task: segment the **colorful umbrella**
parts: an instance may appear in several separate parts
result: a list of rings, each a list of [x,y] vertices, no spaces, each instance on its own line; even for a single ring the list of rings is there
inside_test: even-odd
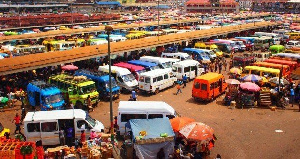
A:
[[[170,119],[170,122],[172,127],[174,131],[174,132],[178,132],[181,128],[190,123],[195,122],[195,120],[187,117],[175,117],[177,118]]]
[[[246,83],[241,83],[240,85],[241,89],[246,90],[253,92],[256,92],[260,90],[260,87],[254,83],[250,82],[244,82]]]
[[[64,70],[72,71],[73,70],[78,70],[78,67],[73,65],[65,65],[64,67],[63,65],[61,69]]]
[[[270,78],[269,81],[269,82],[277,84],[279,84],[279,77],[272,77],[274,78]],[[289,81],[283,78],[281,78],[280,81],[281,84],[285,85],[289,84]]]
[[[230,69],[230,73],[239,74],[241,74],[242,71],[238,68],[235,67]]]
[[[260,77],[260,76],[252,74],[250,74],[245,76],[241,79],[244,81],[251,82],[257,82],[263,79]]]
[[[240,84],[240,82],[238,80],[234,79],[229,79],[225,80],[226,83],[234,85]]]
[[[180,129],[179,133],[186,137],[187,139],[191,140],[200,141],[204,141],[213,139],[214,130],[210,127],[204,124],[205,123],[197,122],[193,122],[185,126],[181,129]]]

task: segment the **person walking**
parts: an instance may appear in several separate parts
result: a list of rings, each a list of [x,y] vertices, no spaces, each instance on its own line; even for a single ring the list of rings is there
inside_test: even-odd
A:
[[[87,100],[88,112],[90,110],[94,111],[94,109],[91,103],[91,99],[89,94]]]
[[[16,115],[12,121],[12,123],[15,121],[16,128],[14,133],[15,133],[16,135],[18,130],[20,135],[21,134],[20,121],[21,119],[18,113],[16,113]]]
[[[218,66],[218,64],[219,60],[216,60],[216,62],[214,66],[214,72],[217,72]]]
[[[85,130],[81,130],[81,133],[80,144],[79,144],[81,148],[83,144],[86,140],[86,137]]]
[[[185,88],[186,87],[187,79],[186,73],[182,78],[184,86],[182,87]]]
[[[214,67],[214,63],[213,61],[210,65],[210,72],[213,72]]]
[[[222,62],[220,60],[218,64],[219,68],[219,74],[221,74],[222,68]]]
[[[292,105],[291,107],[293,107],[295,97],[295,93],[293,87],[291,87],[290,92],[290,100],[289,100]]]
[[[178,83],[176,87],[177,89],[176,95],[178,95],[179,92],[182,93],[180,83]]]
[[[227,69],[227,65],[226,60],[223,64],[225,72]]]
[[[66,135],[66,143],[70,148],[72,146],[73,138],[73,132],[75,130],[71,127],[70,126],[67,130]]]
[[[63,129],[62,128],[59,132],[59,135],[60,145],[63,146],[65,145],[65,133]]]
[[[131,98],[132,96],[133,101],[136,101],[137,99],[136,91],[134,89],[132,92]]]

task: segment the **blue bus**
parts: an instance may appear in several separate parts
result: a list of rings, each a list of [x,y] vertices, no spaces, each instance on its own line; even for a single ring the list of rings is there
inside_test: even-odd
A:
[[[39,109],[39,107],[42,111],[49,110],[59,110],[64,108],[65,102],[62,95],[61,90],[56,87],[46,83],[45,81],[32,81],[34,82],[30,82],[27,86],[27,93],[29,104],[37,109]]]
[[[109,75],[105,75],[97,72],[92,72],[87,70],[81,69],[82,70],[77,70],[74,75],[77,76],[85,76],[88,78],[89,78],[95,82],[97,90],[99,93],[99,97],[106,100],[110,99],[110,96],[109,91],[110,93],[109,86]],[[118,86],[114,77],[111,77],[112,87],[112,95],[114,99],[115,99],[119,98],[120,92],[120,87]]]
[[[199,60],[203,61],[201,60],[206,61],[210,61],[210,59],[208,55],[203,51],[195,48],[184,48],[182,51],[182,52],[187,53],[193,57],[193,59],[199,61]]]
[[[148,71],[157,69],[161,69],[160,68],[156,63],[148,62],[137,60],[132,60],[127,62],[130,64],[141,66],[145,68],[147,72]]]

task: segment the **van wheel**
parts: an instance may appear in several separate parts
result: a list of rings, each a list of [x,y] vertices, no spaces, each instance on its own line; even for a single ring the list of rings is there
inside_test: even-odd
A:
[[[154,93],[157,94],[159,93],[159,88],[157,88]]]
[[[41,111],[41,106],[36,106],[35,109],[35,111]]]
[[[75,105],[75,108],[78,109],[83,109],[84,107],[82,102],[78,101],[77,101]]]

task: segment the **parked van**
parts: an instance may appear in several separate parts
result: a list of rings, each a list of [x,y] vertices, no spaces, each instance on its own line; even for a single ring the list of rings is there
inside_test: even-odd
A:
[[[217,45],[208,43],[201,42],[197,42],[194,47],[197,48],[211,50],[217,55],[215,56],[221,57],[223,56],[223,52],[220,50],[219,50]]]
[[[172,66],[175,62],[179,62],[180,61],[179,59],[167,58],[158,57],[150,56],[144,56],[140,57],[140,59],[141,61],[150,62],[158,64],[159,67],[163,69],[168,68],[172,68]]]
[[[192,97],[196,100],[212,101],[213,100],[220,95],[225,92],[225,91],[227,87],[227,83],[225,83],[225,77],[221,74],[210,72],[203,75],[197,77],[194,81],[193,87],[192,90]]]
[[[83,69],[81,70],[77,70],[74,75],[77,76],[85,76],[90,79],[92,79],[95,83],[97,90],[99,94],[99,97],[103,99],[109,99],[110,97],[109,80],[109,75],[103,74],[96,72],[92,72],[87,70],[83,70]],[[116,81],[114,77],[111,77],[111,81],[112,85],[111,84],[112,90],[112,94],[113,98],[119,98],[120,92],[120,87],[118,86]]]
[[[264,77],[268,78],[275,77],[279,77],[280,73],[280,70],[278,69],[264,67],[254,66],[247,66],[243,69],[242,76],[242,77],[249,74],[253,74]]]
[[[174,86],[174,84],[177,80],[176,75],[175,76],[172,72],[172,69],[168,68],[166,69],[159,69],[151,71],[146,72],[141,74],[140,76],[139,83],[139,89],[148,93],[153,93],[157,94],[162,90],[169,87]]]
[[[186,60],[190,60],[193,58],[188,54],[183,52],[171,53],[164,53],[164,51],[161,55],[161,57],[166,58],[174,58],[182,60],[180,61]]]
[[[283,77],[287,77],[291,74],[290,69],[291,68],[287,65],[277,64],[265,62],[256,62],[252,65],[257,66],[271,68],[277,69],[281,70]]]
[[[131,64],[144,67],[147,71],[158,69],[160,69],[160,67],[155,63],[142,61],[140,60],[132,60],[127,62],[130,64]]]
[[[141,73],[146,72],[145,68],[144,67],[131,64],[123,62],[119,62],[121,63],[117,63],[113,65],[116,66],[128,69],[134,76],[136,80],[139,80],[139,77]]]
[[[210,61],[210,58],[205,52],[195,48],[184,48],[182,51],[186,53],[187,53],[192,56],[193,59],[199,61],[199,60],[204,61]]]
[[[215,52],[211,50],[207,49],[197,49],[201,51],[202,51],[207,55],[209,56],[210,60],[212,60],[216,59],[217,56]]]
[[[122,136],[125,132],[125,124],[131,119],[148,119],[159,118],[163,118],[167,117],[171,119],[179,115],[176,112],[173,107],[162,101],[120,101],[119,103],[118,112],[117,123],[118,127],[117,134]],[[130,131],[130,129],[126,128],[126,132]]]
[[[65,102],[62,95],[61,91],[58,88],[43,81],[32,81],[27,85],[27,89],[28,101],[31,106],[36,107],[36,109],[45,110],[55,110],[64,109],[64,106]]]
[[[122,89],[130,90],[131,91],[137,88],[138,87],[138,83],[134,76],[131,73],[128,69],[120,67],[115,66],[111,66],[111,70],[112,76],[116,79],[119,86],[123,88]],[[109,66],[107,65],[103,66],[99,66],[98,71],[108,74],[109,72]]]
[[[199,75],[202,75],[200,74],[204,73],[204,68],[201,68],[199,62],[195,60],[186,60],[174,64],[172,68],[175,73],[177,78],[180,79],[185,75],[187,76],[189,80],[193,79]]]
[[[78,109],[69,109],[67,110],[62,110],[44,111],[28,112],[24,119],[24,134],[26,138],[26,141],[31,141],[35,142],[41,140],[44,145],[60,145],[59,135],[59,131],[70,127],[73,128],[73,138],[80,138],[81,134],[81,130],[85,130],[87,140],[92,129],[96,132],[100,132],[104,131],[104,125],[100,122],[90,117],[84,110]]]

